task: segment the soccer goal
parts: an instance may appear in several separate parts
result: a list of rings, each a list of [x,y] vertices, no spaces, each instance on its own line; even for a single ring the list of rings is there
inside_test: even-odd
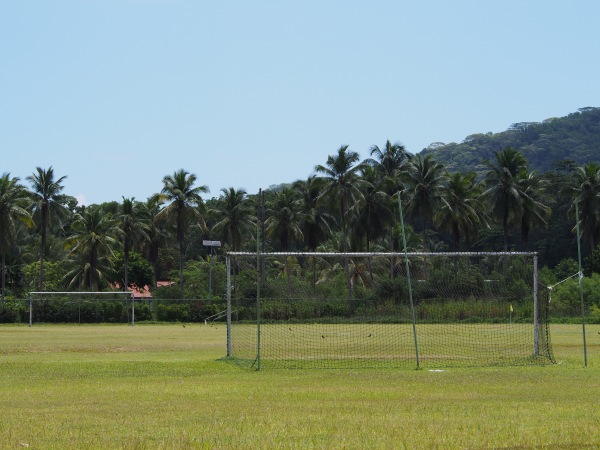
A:
[[[107,322],[135,324],[135,300],[131,292],[119,291],[112,291],[108,292],[30,292],[28,299],[29,307],[29,326],[36,322],[88,323]]]
[[[537,253],[263,253],[230,252],[227,256],[227,358],[241,365],[258,369],[262,367],[315,368],[403,367],[434,368],[438,367],[542,364],[554,362],[548,324],[548,295],[546,289],[540,289],[537,274]]]

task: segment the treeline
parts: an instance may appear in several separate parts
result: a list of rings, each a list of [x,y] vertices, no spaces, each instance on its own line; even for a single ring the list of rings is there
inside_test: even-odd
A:
[[[266,190],[261,196],[233,188],[223,189],[218,198],[202,199],[208,188],[199,183],[195,175],[183,169],[164,177],[162,191],[141,202],[132,198],[84,207],[62,192],[65,176],[57,177],[52,168],[39,168],[22,181],[5,173],[0,179],[0,250],[2,258],[2,297],[24,298],[29,291],[91,291],[138,286],[156,286],[156,280],[170,280],[176,283],[155,293],[162,298],[207,298],[206,268],[209,251],[202,240],[221,240],[220,254],[226,251],[256,251],[258,234],[263,251],[402,251],[401,205],[406,221],[408,251],[495,251],[520,250],[539,251],[539,264],[550,268],[571,266],[578,253],[574,231],[576,206],[578,210],[587,271],[600,271],[600,258],[596,249],[600,234],[600,164],[594,163],[578,166],[569,161],[555,161],[552,171],[540,174],[531,170],[523,152],[509,147],[494,152],[481,177],[474,172],[450,171],[430,154],[410,155],[401,145],[388,142],[382,147],[372,146],[369,159],[360,160],[359,154],[343,145],[306,179]],[[217,278],[224,269],[215,267]]]
[[[546,172],[554,170],[554,165],[557,161],[568,160],[575,166],[580,166],[592,161],[597,161],[600,147],[600,108],[586,107],[564,117],[547,119],[540,123],[534,122],[524,122],[512,124],[508,130],[498,133],[479,133],[468,136],[460,143],[434,143],[422,151],[424,155],[432,154],[436,160],[446,165],[448,170],[464,172],[473,171],[482,176],[487,170],[486,161],[493,158],[494,152],[509,146],[520,150],[529,162],[529,168],[538,172]]]

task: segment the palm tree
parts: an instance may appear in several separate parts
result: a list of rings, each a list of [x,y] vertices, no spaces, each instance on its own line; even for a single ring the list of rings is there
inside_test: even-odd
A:
[[[381,179],[377,174],[375,169],[370,166],[363,166],[360,171],[363,179],[366,182],[361,185],[362,196],[362,200],[354,205],[352,218],[352,232],[357,236],[364,236],[366,240],[366,251],[370,253],[370,245],[372,240],[384,236],[386,230],[386,226],[393,224],[392,201],[390,196],[385,192],[384,187],[385,180]]]
[[[370,165],[386,180],[387,192],[390,196],[394,194],[400,189],[400,179],[399,175],[406,167],[408,162],[412,157],[401,144],[397,143],[391,144],[389,139],[382,150],[377,145],[371,146],[370,153],[371,157],[364,161],[366,164]]]
[[[285,186],[282,190],[275,192],[272,198],[267,205],[266,212],[265,229],[267,236],[271,237],[277,240],[281,251],[287,252],[289,249],[290,240],[300,239],[303,235],[300,226],[300,218],[298,200],[293,189]]]
[[[149,240],[150,220],[150,216],[144,204],[136,202],[134,198],[127,198],[123,197],[123,202],[119,208],[118,214],[116,218],[122,241],[123,247],[124,271],[123,289],[127,291],[129,287],[128,278],[129,255],[132,248],[135,244]]]
[[[159,221],[163,220],[170,224],[174,224],[179,248],[179,261],[180,283],[181,292],[183,293],[184,280],[183,279],[183,264],[184,242],[185,233],[190,225],[191,221],[195,219],[200,226],[204,228],[205,224],[199,209],[204,204],[200,194],[209,192],[208,187],[204,185],[195,187],[196,175],[189,173],[182,169],[172,175],[168,175],[163,178],[163,188],[160,194],[156,194],[156,199],[160,202],[168,201],[170,204],[160,211],[156,217]]]
[[[149,198],[142,206],[149,220],[149,226],[147,231],[148,239],[142,243],[143,254],[153,267],[154,287],[158,281],[159,263],[159,253],[161,246],[165,245],[166,235],[165,230],[161,227],[159,222],[156,218],[160,210],[160,205],[157,198]]]
[[[407,195],[407,213],[413,217],[422,219],[422,229],[425,237],[425,231],[428,226],[433,226],[435,213],[448,204],[444,196],[446,189],[446,173],[442,164],[436,162],[431,155],[423,157],[419,154],[411,159],[405,174]],[[423,239],[426,246],[427,240]]]
[[[222,194],[217,200],[213,208],[211,208],[207,213],[217,221],[212,228],[214,232],[218,235],[221,241],[229,243],[233,251],[240,251],[245,240],[252,237],[252,231],[256,225],[256,218],[253,214],[254,210],[252,203],[249,199],[245,190],[241,189],[237,190],[233,188],[222,189]]]
[[[486,223],[483,213],[484,209],[480,197],[482,192],[482,188],[481,184],[475,182],[476,174],[472,172],[467,174],[459,173],[447,173],[447,183],[444,196],[447,201],[438,212],[434,215],[434,221],[444,229],[450,232],[452,236],[455,251],[458,250],[460,240],[462,235],[464,235],[467,249],[469,249],[473,238],[476,233],[479,226]]]
[[[323,178],[325,183],[323,191],[319,198],[328,199],[331,205],[339,205],[338,212],[342,227],[344,253],[348,253],[348,229],[347,225],[349,208],[355,204],[362,196],[360,186],[365,183],[359,176],[358,171],[361,166],[356,164],[359,160],[359,154],[352,151],[348,151],[348,145],[343,145],[338,150],[337,155],[333,156],[328,156],[325,166],[319,165],[315,166],[315,171],[324,175]],[[347,282],[348,295],[350,299],[352,289],[347,255],[345,256],[345,267]]]
[[[533,226],[547,227],[547,219],[548,219],[551,213],[551,208],[542,203],[545,199],[549,181],[536,175],[535,172],[524,173],[524,175],[520,181],[520,186],[523,193],[523,206],[521,220],[521,235],[523,244],[527,247],[530,232]]]
[[[315,175],[311,175],[305,180],[298,180],[293,184],[293,188],[298,196],[298,204],[301,217],[301,223],[300,227],[304,236],[306,248],[311,252],[315,252],[320,243],[324,241],[331,232],[331,227],[335,221],[334,217],[325,210],[319,202],[319,198],[324,188],[323,178],[319,178]]]
[[[2,255],[2,278],[1,301],[4,302],[5,294],[6,260],[6,254],[11,248],[15,241],[17,233],[17,222],[23,223],[30,227],[34,226],[30,213],[25,209],[29,202],[29,194],[25,187],[19,184],[19,177],[11,178],[9,173],[4,173],[0,179],[0,251]]]
[[[289,187],[284,187],[282,190],[275,192],[271,200],[267,203],[265,226],[266,235],[279,241],[279,246],[281,250],[285,252],[289,250],[289,246],[290,240],[298,240],[302,238],[302,232],[300,228],[300,214],[298,208],[298,200],[295,195],[295,191]],[[291,288],[289,258],[286,256],[284,268],[288,283],[288,292],[291,292]]]
[[[37,167],[36,172],[27,177],[33,188],[31,194],[34,198],[34,202],[32,206],[34,213],[34,217],[38,215],[40,222],[40,233],[41,237],[40,250],[40,270],[39,287],[40,291],[45,291],[44,278],[44,265],[47,237],[48,226],[53,218],[60,219],[68,215],[68,210],[59,202],[62,198],[61,193],[64,187],[61,183],[68,177],[63,176],[55,180],[53,168],[44,169]]]
[[[578,204],[579,214],[579,222],[582,236],[589,242],[591,251],[593,251],[600,240],[600,164],[593,162],[582,167],[578,167],[572,175],[572,180],[566,190],[573,196],[573,205],[569,213],[574,214],[575,204]]]
[[[501,220],[503,229],[503,250],[508,252],[508,229],[511,219],[516,220],[521,217],[523,210],[523,199],[524,193],[520,182],[527,172],[527,161],[523,154],[510,147],[506,147],[502,152],[495,152],[495,163],[488,163],[489,169],[485,178],[487,189],[482,195],[482,198],[487,199],[491,206],[491,212],[493,216]]]
[[[92,205],[77,216],[71,226],[72,234],[65,241],[65,247],[72,258],[71,262],[75,264],[75,268],[68,272],[65,278],[70,287],[82,287],[87,286],[90,291],[101,290],[102,286],[106,281],[111,270],[109,257],[114,256],[113,250],[118,244],[117,235],[118,231],[111,215],[105,212],[100,206]]]
[[[324,186],[323,179],[319,178],[315,175],[311,175],[305,180],[298,180],[293,184],[293,188],[298,196],[298,205],[301,219],[300,228],[304,236],[304,245],[307,250],[311,252],[315,252],[320,244],[332,233],[331,227],[335,222],[334,217],[324,209],[318,200]],[[314,294],[316,287],[316,266],[317,260],[314,256],[310,258],[312,263],[312,289]]]

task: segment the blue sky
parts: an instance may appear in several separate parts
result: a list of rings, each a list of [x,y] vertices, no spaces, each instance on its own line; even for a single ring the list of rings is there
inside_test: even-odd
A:
[[[594,1],[399,1],[322,1],[81,0],[0,0],[0,171],[24,179],[38,167],[53,166],[57,176],[67,175],[64,192],[87,204],[121,200],[122,196],[144,200],[162,188],[162,177],[182,168],[196,175],[211,191],[207,198],[219,196],[221,188],[245,188],[250,194],[272,185],[306,178],[343,144],[367,158],[370,146],[398,141],[415,154],[433,142],[459,142],[472,133],[503,131],[515,122],[536,121],[567,115],[582,107],[600,106],[600,33],[597,28],[600,2]]]

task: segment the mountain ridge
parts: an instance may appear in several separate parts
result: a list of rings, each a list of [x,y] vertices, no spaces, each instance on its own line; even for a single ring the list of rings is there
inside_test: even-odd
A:
[[[494,159],[494,152],[502,150],[507,147],[512,147],[521,152],[527,158],[530,170],[543,173],[553,170],[558,162],[567,160],[577,166],[600,161],[600,107],[584,107],[564,117],[546,119],[541,122],[520,122],[512,124],[506,131],[495,133],[480,133],[469,135],[460,143],[433,143],[419,153],[424,156],[431,154],[437,162],[443,163],[449,172],[474,172],[481,174],[488,170],[486,162]]]

